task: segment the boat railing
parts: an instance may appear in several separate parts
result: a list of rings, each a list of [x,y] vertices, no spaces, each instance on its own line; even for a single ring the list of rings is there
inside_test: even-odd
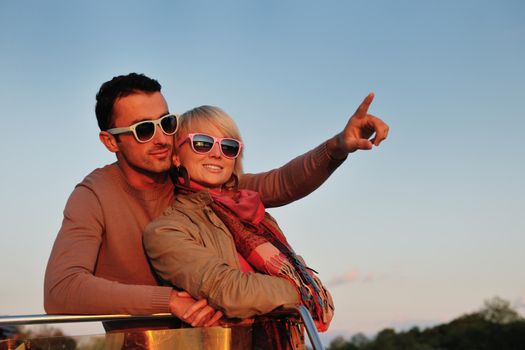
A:
[[[148,337],[148,346],[136,348],[147,349],[171,349],[186,348],[209,349],[243,349],[243,345],[232,346],[232,338],[246,338],[241,329],[250,329],[244,325],[239,327],[233,324],[221,327],[199,328],[191,328],[157,331],[141,331],[141,337]],[[44,314],[38,315],[26,315],[0,316],[0,328],[18,326],[60,324],[84,322],[125,322],[129,321],[142,323],[147,326],[148,322],[176,319],[172,314],[165,314],[143,315],[51,315]],[[302,305],[294,309],[277,311],[265,316],[265,319],[276,319],[293,318],[303,325],[313,350],[324,349],[312,318],[306,307]],[[13,338],[0,340],[0,350],[24,350],[37,349],[56,350],[47,342],[45,348],[34,344],[38,343]],[[92,346],[86,348],[93,349],[124,349],[121,338],[119,345],[115,346],[117,342],[113,339],[108,341],[108,335],[105,335],[106,339],[104,343],[98,347]],[[179,346],[173,346],[177,342],[181,345],[181,338],[188,344],[201,344],[195,347]],[[68,347],[62,343],[55,348],[65,349]]]

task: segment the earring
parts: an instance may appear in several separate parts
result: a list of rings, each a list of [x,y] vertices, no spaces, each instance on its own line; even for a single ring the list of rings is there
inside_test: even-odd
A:
[[[169,175],[171,180],[174,185],[181,185],[187,187],[191,186],[190,185],[190,179],[189,174],[186,168],[185,167],[181,165],[181,166],[174,167],[170,169]],[[182,182],[181,184],[181,180],[182,178]]]
[[[190,177],[187,169],[183,166],[182,165],[178,167],[178,174],[179,180],[182,176],[183,181],[183,185],[187,187],[190,187]]]

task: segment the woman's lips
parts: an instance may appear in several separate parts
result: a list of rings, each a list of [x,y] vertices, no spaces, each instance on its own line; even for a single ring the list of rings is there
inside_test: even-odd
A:
[[[214,172],[218,172],[222,171],[223,168],[224,167],[216,164],[203,164],[203,167],[210,171]]]

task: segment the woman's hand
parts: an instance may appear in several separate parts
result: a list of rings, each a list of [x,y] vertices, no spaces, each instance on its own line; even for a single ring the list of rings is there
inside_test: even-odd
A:
[[[181,292],[173,290],[171,294],[170,301],[170,312],[183,321],[190,324],[194,327],[206,327],[218,325],[219,319],[223,316],[222,312],[214,309],[213,307],[209,306],[206,299],[195,300],[190,294],[184,291]]]

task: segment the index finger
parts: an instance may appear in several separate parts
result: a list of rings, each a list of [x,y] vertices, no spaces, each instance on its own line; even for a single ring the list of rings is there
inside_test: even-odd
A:
[[[368,112],[368,109],[374,98],[375,94],[372,92],[370,92],[359,106],[354,114],[355,118],[365,118]]]
[[[193,327],[200,327],[205,326],[205,322],[208,318],[209,315],[214,313],[215,311],[212,307],[208,306],[206,306],[199,311],[193,319],[191,323]]]
[[[208,322],[206,322],[205,326],[211,326],[215,324],[223,315],[224,314],[220,311],[216,311],[215,313]]]
[[[185,312],[183,316],[184,319],[188,319],[189,318],[196,312],[200,310],[206,306],[207,304],[207,300],[205,299],[200,299],[191,305]]]

